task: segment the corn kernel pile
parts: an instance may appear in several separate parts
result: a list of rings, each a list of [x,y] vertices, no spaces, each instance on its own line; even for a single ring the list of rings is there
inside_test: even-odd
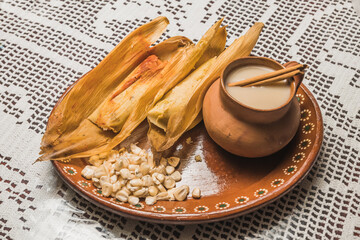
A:
[[[140,148],[134,144],[130,144],[131,154],[124,148],[119,151],[113,150],[107,153],[104,153],[90,157],[89,162],[92,165],[87,165],[81,172],[82,176],[87,179],[91,179],[95,187],[101,188],[103,197],[114,197],[122,202],[127,202],[133,205],[139,204],[140,199],[144,198],[147,205],[153,205],[159,200],[173,200],[182,201],[186,199],[189,193],[189,187],[185,185],[176,188],[176,182],[181,181],[181,173],[175,169],[179,165],[180,159],[176,157],[165,158],[161,158],[159,166],[155,166],[153,155]],[[201,198],[201,193],[199,188],[194,188],[192,194],[192,198]]]

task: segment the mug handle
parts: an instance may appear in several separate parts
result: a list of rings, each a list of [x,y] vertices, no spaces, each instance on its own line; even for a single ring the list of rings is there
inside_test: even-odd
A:
[[[293,77],[293,78],[295,82],[295,87],[296,91],[295,91],[296,93],[301,84],[304,77],[304,74],[299,74]],[[288,62],[282,65],[286,68],[294,66],[300,63],[297,62],[295,61],[292,61]]]

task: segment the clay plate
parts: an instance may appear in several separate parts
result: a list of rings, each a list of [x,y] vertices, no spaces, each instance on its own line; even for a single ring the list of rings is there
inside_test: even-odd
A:
[[[100,190],[96,189],[89,180],[84,179],[81,175],[81,171],[86,164],[86,160],[80,160],[68,162],[52,162],[58,174],[72,189],[91,202],[107,210],[126,217],[147,221],[178,224],[188,224],[210,222],[232,218],[255,210],[279,198],[296,186],[307,174],[316,160],[323,139],[323,124],[320,109],[314,97],[306,87],[302,85],[297,95],[301,108],[301,122],[297,133],[293,140],[282,150],[268,157],[253,159],[237,157],[225,151],[213,142],[207,133],[202,123],[184,135],[172,149],[166,152],[166,156],[178,156],[182,159],[179,169],[182,173],[183,180],[176,185],[186,184],[190,186],[190,191],[195,187],[199,187],[202,192],[202,198],[197,200],[190,197],[185,202],[170,201],[158,201],[155,206],[146,206],[143,201],[134,206],[119,202],[115,199],[102,197]],[[134,133],[129,141],[139,142],[139,147],[149,147],[146,136],[147,124],[143,123]],[[200,155],[202,159],[201,163],[195,161],[195,155]],[[190,136],[193,142],[187,145],[186,140]]]

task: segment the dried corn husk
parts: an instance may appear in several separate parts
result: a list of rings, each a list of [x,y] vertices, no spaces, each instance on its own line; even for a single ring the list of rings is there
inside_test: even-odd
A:
[[[116,134],[110,131],[104,131],[93,123],[89,119],[85,118],[76,129],[59,137],[52,145],[43,150],[43,155],[38,160],[38,161],[54,159],[53,160],[66,158],[72,155],[84,152],[91,151],[92,149],[96,149],[109,143]],[[148,53],[154,54],[165,63],[168,61],[171,56],[174,56],[174,52],[178,51],[185,46],[188,46],[192,44],[190,40],[184,37],[172,37],[158,44],[150,49]],[[135,69],[132,77],[128,77],[118,85],[118,87],[114,88],[112,93],[104,99],[106,101],[112,96],[120,94],[130,86],[141,79],[140,78],[135,81],[133,77],[139,77]],[[85,155],[86,156],[94,155],[95,154]]]
[[[148,119],[150,123],[150,128],[148,133],[148,137],[157,151],[163,151],[169,148],[177,141],[180,136],[192,126],[194,126],[194,120],[198,121],[199,115],[201,111],[203,99],[208,88],[220,75],[225,66],[234,60],[241,57],[248,56],[256,43],[262,29],[264,23],[255,23],[248,31],[245,35],[236,40],[212,62],[210,67],[206,66],[209,69],[207,73],[196,86],[196,88],[188,89],[187,93],[187,97],[182,97],[183,101],[172,101],[177,97],[170,94],[165,96],[158,104],[155,109],[150,111],[150,116]],[[197,78],[202,73],[196,73],[203,71],[202,67],[209,63],[207,62],[190,75],[189,78]],[[163,112],[166,113],[160,118],[158,117],[159,111],[157,107]],[[173,92],[177,95],[176,87]],[[187,81],[191,81],[191,79],[186,79]],[[172,102],[167,104],[167,101]],[[179,88],[182,87],[180,83]]]
[[[165,30],[169,22],[166,17],[159,17],[140,27],[131,33],[125,38],[93,69],[79,80],[73,87],[60,101],[53,110],[49,118],[46,131],[42,140],[42,151],[46,152],[46,148],[50,147],[61,135],[71,132],[79,126],[81,122],[93,112],[106,96],[108,96],[113,90],[137,65],[147,57],[150,45],[156,41]]]

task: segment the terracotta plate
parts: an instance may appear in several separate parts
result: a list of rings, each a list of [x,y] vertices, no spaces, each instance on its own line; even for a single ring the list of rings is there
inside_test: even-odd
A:
[[[322,143],[323,133],[323,124],[320,110],[315,99],[308,89],[302,85],[297,95],[301,108],[301,123],[295,138],[281,151],[268,157],[255,159],[248,159],[235,156],[225,151],[214,143],[208,135],[202,123],[184,135],[179,141],[177,145],[166,153],[169,156],[178,156],[182,158],[181,164],[179,168],[184,179],[176,185],[186,184],[190,186],[190,191],[195,187],[199,187],[202,192],[202,198],[197,200],[190,198],[183,202],[171,201],[158,201],[155,206],[148,206],[141,202],[134,206],[119,202],[113,198],[106,198],[101,196],[101,191],[95,188],[89,180],[84,179],[81,175],[81,171],[86,164],[85,160],[80,160],[68,162],[53,162],[54,167],[64,181],[73,189],[89,201],[105,209],[121,215],[136,219],[157,222],[183,224],[202,223],[227,219],[247,213],[265,205],[285,194],[304,178],[311,168],[315,161]],[[140,147],[148,147],[146,136],[146,123],[140,126],[129,141],[139,142]],[[202,159],[201,163],[195,161],[195,155],[200,155]],[[186,140],[189,136],[194,143],[187,144]]]

